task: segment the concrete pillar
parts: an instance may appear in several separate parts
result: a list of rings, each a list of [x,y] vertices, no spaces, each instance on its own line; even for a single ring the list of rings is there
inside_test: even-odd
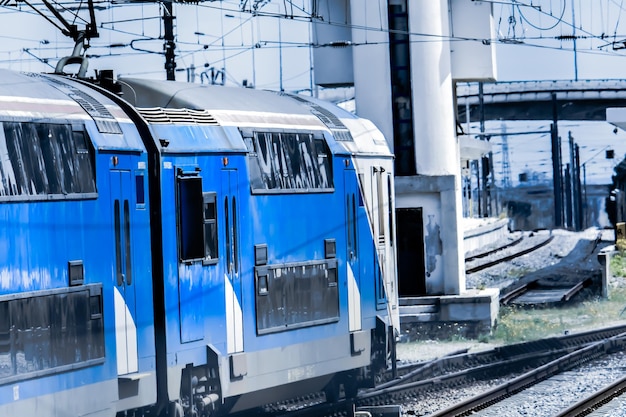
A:
[[[352,32],[353,69],[355,88],[355,96],[356,114],[373,122],[384,135],[392,151],[394,146],[393,139],[393,122],[392,115],[390,61],[388,29],[387,0],[351,0],[350,5]],[[369,30],[365,28],[380,28],[380,30]]]
[[[413,115],[415,134],[415,156],[417,173],[421,175],[455,175],[460,172],[458,152],[455,130],[455,120],[450,49],[448,38],[450,34],[449,21],[448,0],[413,0],[408,3],[410,33],[423,34],[428,36],[412,35],[410,48],[411,62],[411,82],[413,94]]]
[[[465,284],[462,215],[462,203],[459,148],[456,136],[453,88],[449,39],[450,33],[449,0],[412,0],[408,3],[409,29],[412,34],[410,44],[412,93],[416,168],[418,176],[432,177],[432,185],[427,186],[428,190],[436,193],[434,204],[424,207],[425,247],[428,259],[430,241],[434,241],[441,248],[439,261],[440,265],[427,275],[427,288],[436,293],[459,294],[465,291]],[[434,230],[439,234],[439,243],[431,235]],[[446,184],[437,188],[436,184]]]

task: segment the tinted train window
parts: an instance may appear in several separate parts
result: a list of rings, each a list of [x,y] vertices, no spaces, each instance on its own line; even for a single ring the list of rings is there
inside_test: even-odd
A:
[[[218,258],[217,220],[216,193],[203,193],[204,207],[204,232],[205,256],[206,260],[213,260]]]
[[[258,334],[264,334],[339,321],[339,292],[337,280],[337,262],[334,258],[319,262],[308,262],[261,266],[255,266],[256,286],[256,322]]]
[[[218,259],[217,217],[216,192],[202,193],[202,178],[195,176],[178,178],[178,212],[180,260],[185,261],[202,260],[208,263],[212,263]]]
[[[56,195],[62,197],[96,192],[93,153],[85,132],[73,130],[72,126],[68,124],[13,122],[2,122],[3,127],[0,131],[0,197],[16,197]]]
[[[40,295],[32,295],[24,298],[0,297],[0,385],[34,376],[66,371],[77,367],[93,365],[104,361],[104,332],[102,310],[102,285],[90,285],[70,290],[68,289],[48,291]]]
[[[333,189],[331,158],[330,151],[324,139],[317,139],[310,133],[262,132],[255,132],[252,140],[246,137],[246,143],[250,151],[250,170],[252,190],[257,192],[272,191],[318,192]]]
[[[203,208],[202,179],[199,177],[184,177],[178,179],[179,219],[180,251],[180,257],[181,261],[200,259],[204,257],[203,224]]]

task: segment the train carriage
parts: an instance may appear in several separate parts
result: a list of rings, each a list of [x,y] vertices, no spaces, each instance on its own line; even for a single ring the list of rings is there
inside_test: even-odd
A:
[[[114,415],[118,398],[118,378],[125,374],[142,372],[146,378],[156,381],[150,254],[142,250],[141,242],[150,241],[148,206],[145,195],[147,155],[137,130],[118,106],[92,90],[60,77],[21,74],[1,70],[0,108],[0,258],[0,415]],[[148,393],[145,402],[154,402],[157,395]]]
[[[324,389],[329,399],[337,396],[341,385],[348,396],[373,383],[375,374],[388,366],[390,347],[398,328],[393,211],[393,157],[379,131],[370,123],[319,100],[271,92],[123,78],[123,98],[84,81],[49,75],[4,73],[6,84],[0,85],[0,181],[1,245],[10,249],[0,254],[0,413],[59,415],[209,415],[240,411],[300,394]]]
[[[394,282],[395,268],[381,264],[393,259],[391,239],[373,242],[372,216],[381,216],[384,236],[393,226],[392,206],[364,196],[360,183],[371,187],[370,181],[357,174],[358,153],[364,155],[359,163],[371,170],[368,159],[377,162],[380,174],[387,172],[384,183],[376,185],[374,192],[385,190],[385,202],[390,193],[392,157],[383,138],[361,128],[362,137],[369,133],[369,143],[354,141],[348,128],[329,110],[316,102],[270,92],[130,79],[121,80],[125,96],[149,124],[161,156],[160,163],[163,216],[163,271],[177,272],[176,278],[164,276],[164,304],[173,308],[165,312],[168,355],[178,359],[168,361],[168,400],[178,400],[186,408],[195,403],[224,402],[233,412],[297,394],[335,387],[340,383],[353,390],[367,382],[362,372],[377,353],[372,348],[386,352],[387,312],[387,289],[394,301],[393,285],[386,288],[382,270],[391,272],[387,284]],[[209,381],[213,365],[219,376],[219,385],[214,381],[196,389],[200,394],[188,393],[186,379]],[[187,198],[189,191],[192,186],[197,196]],[[385,342],[374,347],[373,341],[382,338]],[[204,232],[188,237],[188,230]],[[183,254],[187,250],[196,253],[192,257]],[[346,112],[343,117],[357,120]]]

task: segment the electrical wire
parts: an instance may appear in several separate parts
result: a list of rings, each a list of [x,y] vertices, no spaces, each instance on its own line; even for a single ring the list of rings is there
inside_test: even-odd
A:
[[[259,41],[246,45],[243,40],[237,45],[230,45],[224,40],[236,30],[242,31],[245,25],[257,18],[265,18],[286,19],[292,21],[310,22],[314,20],[320,20],[312,13],[316,10],[309,10],[291,1],[287,1],[282,5],[289,7],[289,13],[286,9],[276,13],[267,10],[253,9],[251,2],[243,2],[244,7],[249,4],[251,12],[231,7],[232,2],[220,2],[219,6],[209,3],[200,3],[194,6],[199,10],[204,9],[217,10],[222,13],[228,12],[240,13],[240,22],[235,28],[219,35],[212,41],[193,50],[178,52],[187,57],[191,54],[206,53],[208,49],[216,45],[224,51],[230,51],[234,53],[222,56],[224,62],[258,48],[266,49],[277,48],[326,47],[330,45],[315,45],[310,42],[284,42],[276,46],[274,41]],[[117,34],[135,38],[127,45],[135,51],[107,55],[111,56],[136,55],[143,53],[158,54],[163,52],[143,49],[139,44],[150,41],[154,42],[162,41],[161,36],[145,36],[144,28],[141,33],[112,26],[121,23],[145,22],[161,19],[160,16],[143,15],[138,18],[133,18],[103,22],[99,25],[102,30],[109,31],[110,35]],[[564,2],[559,1],[559,17],[547,12],[541,12],[557,20],[557,24],[546,27],[536,24],[527,19],[528,15],[523,11],[523,7],[535,7],[534,5],[515,0],[506,4],[511,7],[515,7],[520,18],[531,27],[542,32],[540,37],[524,37],[524,46],[568,51],[569,49],[562,46],[558,47],[528,43],[538,39],[545,43],[556,38],[543,36],[543,32],[553,29],[560,23],[565,26],[572,25],[563,20],[563,14],[566,7]],[[325,24],[369,31],[409,34],[412,38],[411,42],[471,41],[480,42],[497,42],[503,39],[481,39],[453,37],[385,29],[382,24],[378,27],[370,27],[366,25],[351,25],[346,22],[324,22]],[[590,39],[597,38],[601,39],[604,34],[598,35],[581,30],[585,35],[580,35],[578,39]],[[177,45],[199,45],[199,42],[188,42],[177,38]],[[381,44],[386,42],[367,42],[363,44],[352,44],[351,46],[359,47],[365,45]],[[107,10],[113,10],[123,6],[115,4],[108,3]],[[618,17],[615,27],[614,38],[618,37],[617,32],[620,22]],[[623,11],[623,0],[619,4],[614,0],[610,0],[612,4],[618,5]],[[601,55],[617,55],[608,51],[596,52]],[[251,13],[246,19],[241,19],[241,13]],[[93,44],[92,48],[100,48],[107,47]],[[257,2],[262,8],[266,3]],[[609,15],[608,0],[606,14]],[[125,8],[134,4],[124,4]],[[7,8],[1,7],[2,11]],[[38,42],[34,40],[27,41]]]
[[[545,31],[553,29],[561,23],[563,22],[563,17],[565,13],[566,5],[566,0],[561,0],[563,5],[560,16],[556,18],[556,22],[551,26],[543,28],[536,25],[531,22],[524,14],[519,4],[517,5],[517,9],[519,14],[521,18],[527,22],[530,26],[536,29],[541,31]],[[544,13],[551,17],[555,17],[551,14]],[[514,0],[513,0],[514,3],[520,3]],[[531,5],[530,7],[535,8]]]

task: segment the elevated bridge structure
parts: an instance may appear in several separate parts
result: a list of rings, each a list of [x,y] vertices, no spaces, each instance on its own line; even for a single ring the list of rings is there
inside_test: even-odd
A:
[[[567,120],[606,121],[606,108],[626,106],[626,80],[593,80],[589,81],[536,81],[514,82],[482,83],[482,87],[477,83],[458,83],[457,89],[458,123],[472,122],[478,122],[482,120]]]

